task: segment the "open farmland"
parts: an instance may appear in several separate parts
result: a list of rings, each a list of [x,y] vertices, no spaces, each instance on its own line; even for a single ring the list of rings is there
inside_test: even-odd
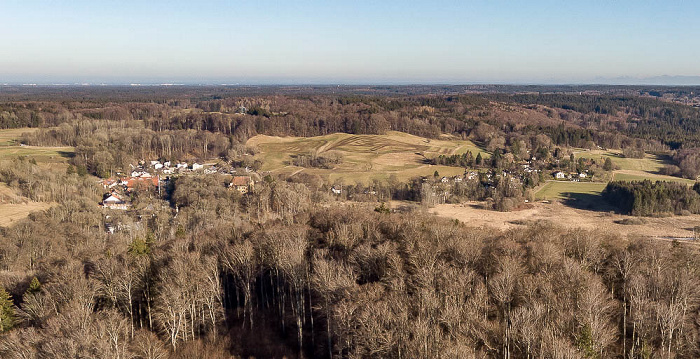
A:
[[[258,135],[248,140],[247,145],[259,148],[259,157],[263,162],[263,171],[289,174],[302,172],[323,176],[331,181],[342,180],[348,183],[357,182],[366,183],[374,179],[385,179],[393,175],[402,182],[413,177],[433,175],[436,170],[442,175],[456,175],[464,173],[464,169],[457,167],[426,165],[425,160],[441,155],[461,154],[471,150],[475,157],[480,152],[485,159],[489,154],[479,148],[471,142],[451,138],[429,139],[398,132],[390,132],[384,135],[368,135],[334,134],[309,138],[289,137],[277,137]],[[306,168],[291,165],[294,155],[318,155],[331,151],[343,156],[342,162],[332,169]]]
[[[582,151],[574,153],[577,158],[587,158],[589,159],[605,161],[605,159],[610,158],[615,167],[621,170],[628,170],[641,171],[649,173],[658,173],[667,163],[666,156],[646,153],[644,158],[628,158],[623,156],[621,150],[592,150],[590,151]]]
[[[0,146],[14,146],[18,145],[17,141],[24,133],[28,133],[35,132],[39,128],[17,128],[15,129],[4,129],[0,130]]]
[[[39,165],[45,165],[48,167],[56,167],[64,169],[68,159],[74,155],[75,149],[72,147],[44,147],[20,145],[18,141],[22,134],[38,130],[35,128],[21,128],[19,129],[6,129],[0,130],[0,160],[5,160],[23,157],[30,159],[34,159]]]
[[[692,185],[696,182],[693,180],[678,177],[656,174],[642,171],[626,170],[619,170],[614,172],[614,180],[621,181],[641,181],[647,179],[653,181],[667,181],[683,183],[690,185]]]

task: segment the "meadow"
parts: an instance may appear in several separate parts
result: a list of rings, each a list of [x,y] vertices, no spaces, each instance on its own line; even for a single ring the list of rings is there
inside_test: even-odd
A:
[[[390,132],[384,135],[355,135],[340,133],[323,136],[305,138],[293,137],[277,137],[258,135],[248,140],[247,145],[258,149],[258,157],[263,163],[262,170],[277,173],[293,174],[301,172],[318,175],[326,178],[330,181],[342,181],[346,183],[367,183],[375,179],[383,180],[393,176],[397,181],[406,181],[414,177],[433,175],[435,171],[444,176],[452,176],[464,173],[463,168],[427,164],[426,160],[441,155],[463,154],[470,150],[475,157],[480,152],[485,159],[491,155],[470,141],[446,137],[439,139],[429,139],[398,132]],[[342,156],[342,162],[332,169],[306,168],[291,165],[294,155],[319,155],[330,150]]]
[[[19,129],[8,129],[0,130],[0,160],[12,160],[18,158],[23,158],[36,161],[39,166],[47,170],[65,170],[68,163],[68,159],[74,154],[74,148],[70,147],[47,147],[25,146],[20,145],[18,141],[22,134],[36,130],[33,128],[21,128]],[[0,227],[9,226],[23,218],[27,217],[30,213],[47,209],[53,205],[49,203],[35,202],[29,200],[16,194],[13,190],[4,184],[0,184]]]

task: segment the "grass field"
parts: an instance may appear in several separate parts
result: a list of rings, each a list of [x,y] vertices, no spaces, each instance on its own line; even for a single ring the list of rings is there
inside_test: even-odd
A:
[[[366,183],[374,179],[386,179],[393,175],[401,182],[417,176],[428,176],[437,171],[442,175],[456,175],[465,172],[461,167],[433,166],[426,164],[425,160],[441,155],[461,154],[471,150],[475,157],[479,153],[486,158],[491,156],[471,142],[451,138],[429,139],[398,132],[390,132],[384,135],[355,135],[340,133],[323,136],[305,138],[287,137],[255,136],[248,141],[247,145],[257,147],[260,151],[258,155],[263,162],[263,171],[292,174],[302,171],[306,173],[319,175],[327,178],[331,181],[342,180],[346,183]],[[333,151],[342,155],[344,161],[332,169],[304,168],[294,166],[290,164],[293,155],[304,154],[320,154],[329,151]]]
[[[580,182],[558,181],[549,181],[536,192],[536,199],[541,200],[566,199],[572,193],[576,193],[592,195],[600,195],[600,194],[607,184],[598,182]]]
[[[626,158],[622,156],[622,151],[618,150],[594,150],[590,151],[580,151],[574,153],[577,158],[586,158],[605,161],[606,158],[610,158],[615,167],[619,168],[621,170],[627,170],[642,171],[652,173],[658,173],[661,168],[667,163],[667,159],[663,156],[651,154],[646,154],[644,158],[639,159],[633,158]]]
[[[6,129],[0,130],[0,160],[7,159],[13,159],[19,157],[24,157],[36,160],[37,164],[53,166],[57,166],[65,165],[70,157],[74,155],[74,148],[70,147],[46,147],[22,146],[17,142],[23,133],[32,132],[38,130],[35,128],[22,128],[18,129]]]
[[[690,185],[692,185],[696,182],[693,180],[670,176],[654,174],[646,172],[641,171],[623,170],[615,171],[613,180],[624,181],[639,181],[643,180],[648,179],[652,181],[669,181],[683,183]]]
[[[12,204],[0,204],[0,227],[6,227],[26,217],[32,212],[46,210],[53,205],[49,203],[39,202],[26,202],[28,203]]]
[[[610,210],[609,205],[601,198],[601,193],[607,184],[600,182],[579,182],[557,181],[549,181],[536,192],[535,196],[537,200],[560,200],[567,205],[575,208],[597,210]]]
[[[0,146],[11,146],[18,145],[17,141],[21,136],[22,134],[36,131],[39,128],[18,128],[16,129],[4,129],[0,130]]]
[[[64,170],[68,160],[74,153],[73,147],[46,147],[20,146],[17,140],[20,138],[23,133],[30,132],[36,130],[32,128],[22,128],[20,129],[10,129],[0,130],[0,160],[10,160],[20,157],[25,157],[29,159],[34,159],[42,168],[51,169],[59,169]],[[0,226],[9,226],[26,217],[31,213],[37,211],[46,210],[55,204],[29,201],[28,199],[18,195],[4,183],[0,183]]]

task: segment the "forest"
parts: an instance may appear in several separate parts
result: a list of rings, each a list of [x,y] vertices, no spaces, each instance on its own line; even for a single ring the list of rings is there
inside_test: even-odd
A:
[[[608,183],[602,194],[607,201],[615,205],[623,212],[639,216],[648,216],[666,214],[700,213],[700,186],[697,182],[692,188],[684,184],[673,182],[643,180],[645,181],[612,181]]]
[[[700,170],[697,109],[649,95],[655,88],[585,88],[597,94],[582,94],[569,87],[543,89],[547,93],[531,94],[531,87],[406,87],[350,88],[186,88],[10,89],[0,94],[0,128],[33,128],[18,139],[23,147],[69,146],[75,150],[64,166],[51,167],[22,156],[0,160],[0,183],[28,200],[50,203],[50,207],[0,230],[0,357],[5,358],[332,358],[693,358],[700,357],[700,259],[696,245],[619,234],[601,229],[570,228],[547,222],[523,221],[517,229],[498,230],[429,214],[427,208],[437,203],[459,203],[477,198],[498,212],[512,210],[534,199],[530,190],[551,176],[542,172],[520,173],[523,164],[545,171],[610,172],[612,161],[577,157],[569,149],[612,148],[631,158],[662,152],[674,162],[673,174],[693,178]],[[211,161],[220,167],[260,173],[259,147],[245,145],[255,135],[308,137],[335,133],[382,134],[395,130],[423,137],[422,142],[447,138],[473,141],[486,153],[447,154],[430,159],[430,164],[474,168],[473,175],[458,182],[441,174],[401,181],[393,177],[368,183],[343,183],[341,195],[328,191],[335,183],[315,175],[261,173],[251,192],[230,190],[231,175],[214,172],[170,176],[160,189],[129,192],[130,211],[111,210],[98,206],[106,192],[102,181],[146,161]],[[669,182],[612,182],[602,194],[623,212],[641,216],[700,213],[700,188]],[[295,155],[289,165],[324,170],[353,159],[332,152]],[[413,203],[399,208],[386,206],[392,200]]]
[[[499,233],[417,213],[404,214],[373,210],[371,206],[326,205],[303,185],[278,179],[267,183],[258,193],[244,198],[225,189],[215,178],[184,178],[175,182],[166,200],[146,195],[138,200],[150,204],[139,220],[115,215],[109,220],[120,222],[122,229],[111,235],[102,230],[102,211],[88,204],[100,194],[91,182],[81,182],[77,173],[37,180],[33,191],[22,186],[37,169],[29,162],[17,162],[2,171],[3,181],[11,179],[28,193],[54,196],[61,204],[2,232],[0,266],[4,271],[0,353],[6,358],[47,357],[129,357],[148,358],[205,356],[210,358],[235,356],[276,357],[499,357],[695,357],[700,354],[698,343],[699,258],[694,248],[647,240],[626,240],[607,233],[533,224],[526,229]],[[61,192],[46,185],[56,180],[69,182],[81,191]]]

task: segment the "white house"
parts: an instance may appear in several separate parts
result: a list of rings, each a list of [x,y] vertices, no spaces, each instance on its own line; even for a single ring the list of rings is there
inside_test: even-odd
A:
[[[560,171],[558,172],[556,172],[554,176],[555,176],[556,179],[564,179],[566,178],[566,174]]]
[[[129,205],[116,194],[112,193],[108,197],[104,199],[102,204],[104,208],[123,210],[127,210]]]
[[[204,166],[202,164],[194,163],[192,165],[192,170],[194,171],[202,169]]]
[[[340,195],[342,191],[341,189],[334,187],[331,188],[332,193],[337,194],[335,195]]]
[[[586,178],[587,176],[587,174],[585,173],[579,173],[578,176],[580,178]]]

